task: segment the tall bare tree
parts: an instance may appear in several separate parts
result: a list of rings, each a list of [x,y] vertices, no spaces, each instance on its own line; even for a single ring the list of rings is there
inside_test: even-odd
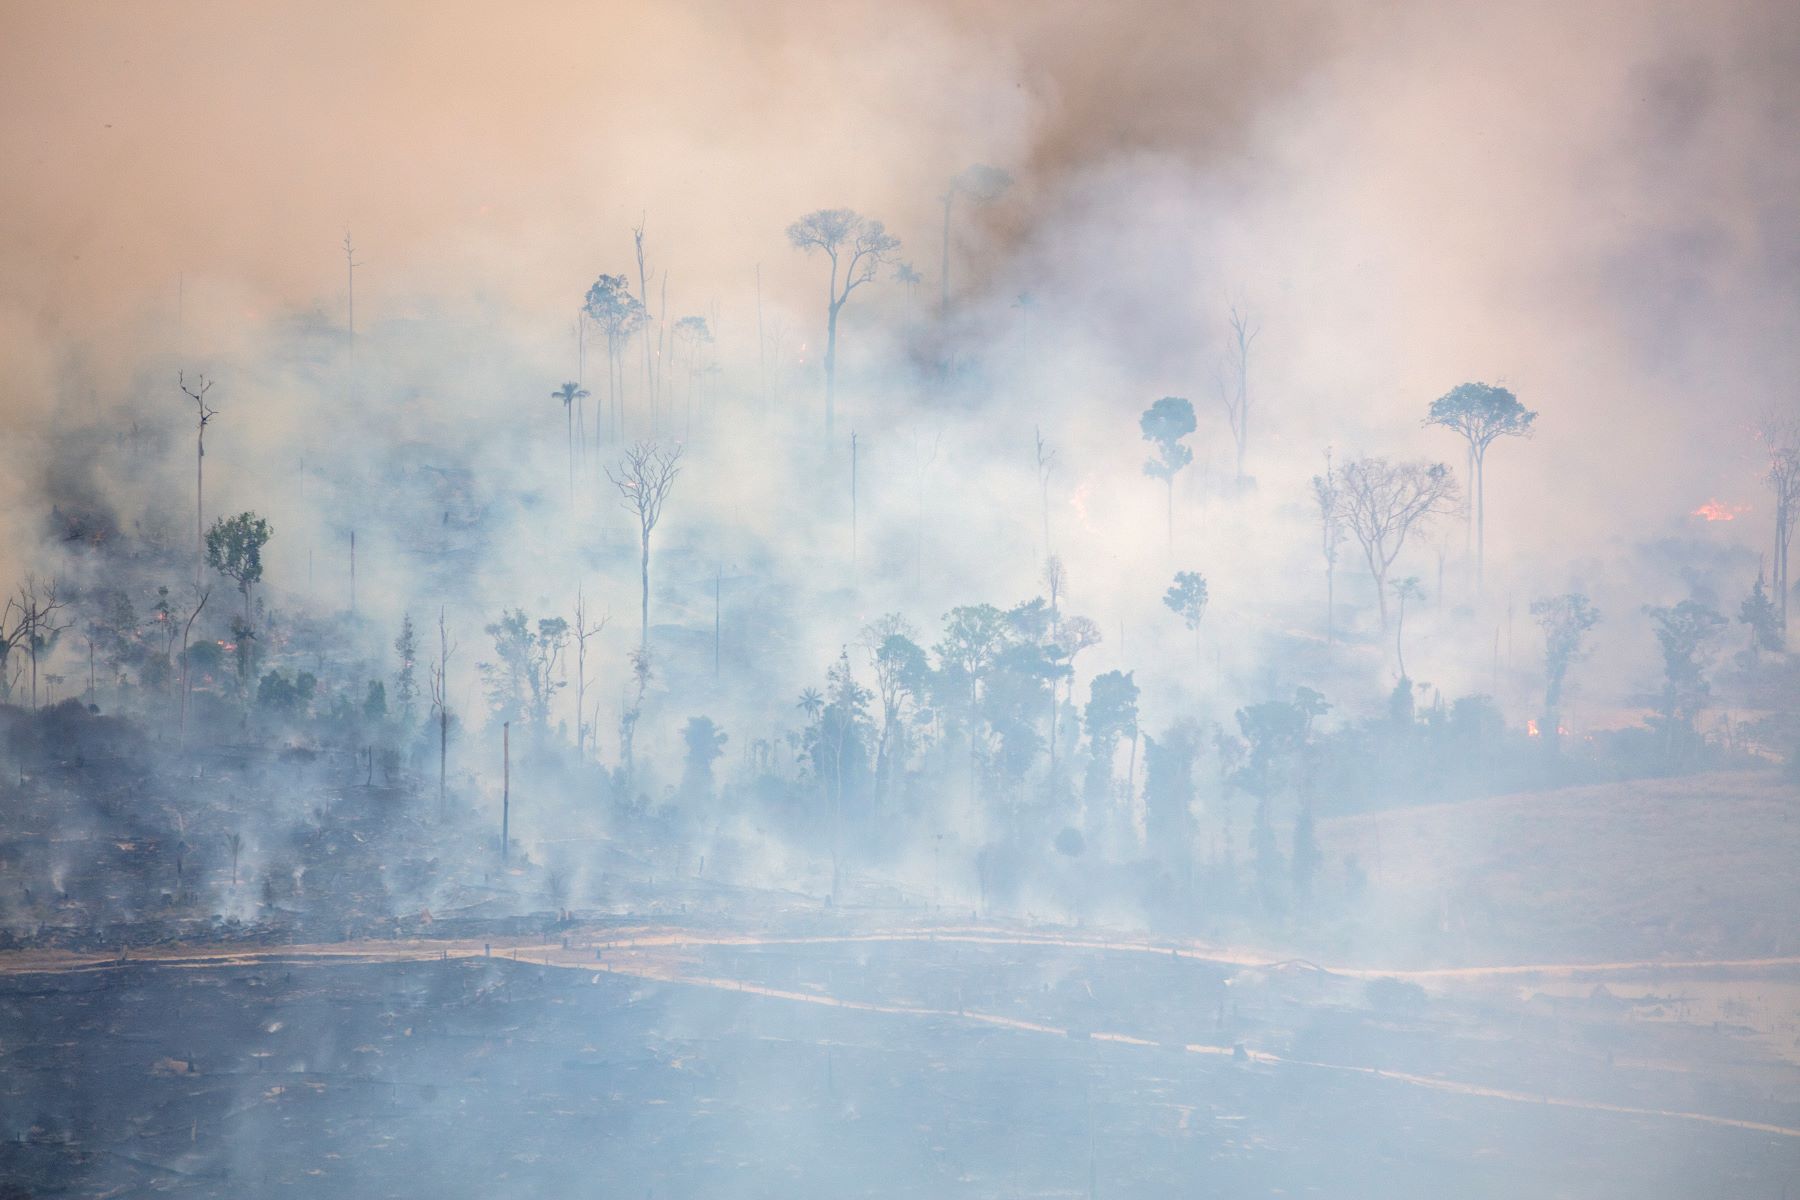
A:
[[[439,652],[437,661],[429,666],[428,681],[432,709],[439,726],[440,755],[439,788],[440,816],[445,810],[447,791],[447,744],[450,715],[447,700],[447,680],[448,664],[457,647],[448,639],[444,607],[440,605],[439,628]]]
[[[181,671],[180,683],[181,691],[179,710],[178,741],[185,745],[185,727],[191,687],[189,655],[189,645],[192,627],[204,608],[210,596],[210,586],[203,587],[197,580],[192,586],[193,592],[192,606],[185,617],[182,628]]]
[[[356,260],[351,235],[347,230],[342,244],[345,253],[347,273],[347,328],[348,370],[347,390],[354,399],[355,393],[355,333],[354,310],[354,272],[357,267],[363,264]]]
[[[5,612],[12,616],[13,628],[7,632],[5,616],[0,616],[0,631],[9,650],[14,645],[21,645],[27,650],[32,711],[37,711],[40,658],[53,649],[60,634],[72,626],[72,621],[58,621],[57,615],[68,604],[59,594],[59,586],[55,580],[45,582],[32,574],[19,588],[15,597],[9,599]]]
[[[648,654],[648,600],[650,592],[649,571],[651,538],[675,479],[679,475],[682,446],[678,443],[665,447],[653,442],[641,441],[627,449],[617,465],[606,472],[619,492],[624,507],[636,517],[640,528],[641,613],[640,653]]]
[[[1462,436],[1467,443],[1470,469],[1474,486],[1474,515],[1477,582],[1481,581],[1484,568],[1484,539],[1485,507],[1484,502],[1485,454],[1492,443],[1500,437],[1529,437],[1538,413],[1524,408],[1509,389],[1475,381],[1460,385],[1432,402],[1425,424],[1443,426]]]
[[[195,579],[200,579],[203,569],[205,549],[205,532],[203,514],[204,435],[208,425],[218,411],[208,405],[205,398],[213,385],[203,374],[192,387],[185,383],[185,373],[178,373],[178,383],[182,391],[196,404],[197,424],[196,457],[196,542]]]
[[[9,598],[0,611],[0,702],[9,702],[16,677],[24,668],[11,666],[11,654],[25,644],[30,632],[30,626],[19,607],[15,598]]]
[[[589,641],[603,631],[610,619],[610,614],[602,614],[597,622],[593,621],[582,591],[578,589],[575,611],[575,620],[572,630],[576,643],[576,676],[577,740],[578,761],[585,761],[585,748],[588,734],[595,726],[589,719],[589,712],[585,702],[588,674],[587,665]]]
[[[1320,521],[1321,550],[1325,563],[1327,582],[1327,645],[1333,644],[1335,603],[1334,592],[1335,570],[1339,546],[1344,538],[1343,529],[1340,486],[1333,466],[1331,452],[1327,448],[1325,473],[1312,478],[1311,484]]]
[[[645,215],[641,214],[639,223],[632,230],[640,289],[639,294],[646,308],[645,317],[645,328],[642,341],[646,403],[651,406],[649,427],[654,433],[655,425],[655,407],[658,383],[652,361],[651,337],[647,326],[650,319],[647,309],[648,299],[645,238],[646,220]],[[660,311],[655,318],[659,336],[659,342],[664,316]],[[665,270],[664,296],[666,302],[666,274]]]
[[[1346,462],[1341,475],[1339,502],[1344,525],[1361,546],[1375,588],[1383,632],[1388,629],[1388,573],[1413,531],[1434,517],[1452,511],[1460,493],[1456,479],[1444,463],[1412,462],[1394,463],[1383,457],[1372,457]]]
[[[1791,582],[1790,571],[1790,553],[1796,519],[1800,512],[1800,417],[1771,415],[1760,421],[1759,436],[1769,457],[1765,480],[1771,491],[1774,522],[1771,573],[1777,626],[1785,643]]]
[[[1229,426],[1234,438],[1236,454],[1236,480],[1241,486],[1246,480],[1246,461],[1252,403],[1248,385],[1248,366],[1251,347],[1261,328],[1253,324],[1252,315],[1234,304],[1229,309],[1229,324],[1231,333],[1228,365],[1219,378],[1220,399],[1226,410]]]
[[[1157,449],[1157,456],[1145,462],[1144,471],[1146,475],[1163,479],[1166,486],[1168,551],[1173,556],[1173,485],[1176,475],[1193,460],[1193,452],[1180,440],[1195,431],[1197,425],[1192,404],[1182,397],[1164,397],[1156,402],[1140,416],[1140,428],[1144,439],[1151,442]]]
[[[883,223],[863,216],[850,209],[819,209],[790,224],[786,232],[792,246],[804,252],[823,251],[830,263],[826,352],[824,362],[826,388],[825,419],[827,441],[833,436],[835,422],[835,376],[837,357],[837,333],[840,313],[855,289],[875,278],[880,267],[891,260],[901,241],[886,232]]]

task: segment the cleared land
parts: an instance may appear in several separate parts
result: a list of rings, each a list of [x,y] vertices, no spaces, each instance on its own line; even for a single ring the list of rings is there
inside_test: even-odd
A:
[[[1319,836],[1327,862],[1336,865],[1353,855],[1368,876],[1366,914],[1352,941],[1359,957],[1420,964],[1686,959],[1750,959],[1800,954],[1800,790],[1771,772],[1740,772],[1622,783],[1490,798],[1321,821]]]

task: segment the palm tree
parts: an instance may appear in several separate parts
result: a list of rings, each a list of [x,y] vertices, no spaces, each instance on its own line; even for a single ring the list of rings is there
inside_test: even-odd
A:
[[[559,399],[564,403],[568,432],[569,458],[569,484],[571,503],[574,497],[575,448],[574,417],[575,407],[591,394],[577,382],[565,381],[560,387],[551,393],[552,399]]]
[[[820,692],[815,687],[809,687],[804,690],[796,707],[805,713],[809,723],[816,722],[824,707],[824,699]]]

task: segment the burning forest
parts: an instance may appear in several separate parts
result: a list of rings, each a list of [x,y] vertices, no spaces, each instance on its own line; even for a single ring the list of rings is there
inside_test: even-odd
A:
[[[1800,1175],[1800,588],[1789,571],[1800,484],[1796,289],[1800,19],[1780,5],[1409,6],[948,3],[686,3],[10,9],[3,56],[0,491],[0,1196],[745,1196],[1787,1196]]]

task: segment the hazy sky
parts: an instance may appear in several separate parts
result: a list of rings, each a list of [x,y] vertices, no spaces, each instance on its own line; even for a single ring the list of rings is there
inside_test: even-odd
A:
[[[935,291],[943,182],[970,162],[996,163],[1018,179],[999,204],[961,214],[954,256],[963,337],[979,340],[1018,323],[1017,296],[1030,293],[1036,327],[1018,387],[975,414],[996,444],[1040,422],[1067,448],[1056,503],[1072,525],[1093,512],[1094,552],[1118,553],[1121,505],[1146,503],[1135,414],[1159,394],[1211,395],[1228,300],[1247,302],[1262,322],[1255,376],[1261,407],[1253,460],[1265,513],[1296,509],[1322,449],[1461,457],[1449,437],[1418,425],[1430,398],[1471,377],[1507,383],[1543,415],[1535,441],[1497,453],[1489,487],[1495,557],[1520,561],[1519,586],[1557,586],[1573,563],[1662,531],[1761,544],[1751,418],[1794,397],[1800,244],[1800,10],[1781,4],[1333,4],[1269,3],[323,4],[6,5],[0,49],[0,340],[10,364],[0,401],[21,433],[82,390],[116,403],[151,350],[168,351],[180,278],[188,353],[241,353],[286,313],[342,317],[345,229],[357,238],[359,325],[425,315],[483,328],[552,382],[572,372],[572,309],[598,271],[631,272],[631,227],[642,215],[675,312],[718,308],[726,367],[750,362],[757,269],[770,315],[803,343],[819,335],[822,271],[785,244],[786,223],[813,207],[848,205],[885,220]],[[852,308],[845,362],[864,390],[909,395],[906,379],[873,380],[873,364],[905,361],[890,329],[929,305],[885,281]],[[1750,508],[1735,530],[1706,529],[1687,514],[1710,496]],[[301,399],[238,390],[237,403],[308,411]],[[1007,448],[992,470],[1024,474],[1023,453]],[[1217,448],[1223,426],[1208,413],[1200,439]],[[1262,553],[1247,535],[1220,551]]]
[[[1790,6],[1609,4],[1432,5],[1268,4],[861,4],[255,4],[7,4],[0,60],[0,237],[6,329],[15,337],[78,336],[172,299],[184,271],[203,314],[208,280],[232,284],[238,319],[286,305],[339,303],[342,231],[353,228],[368,264],[361,278],[370,316],[441,293],[489,295],[533,313],[560,313],[602,262],[625,266],[632,220],[646,212],[677,290],[737,296],[760,261],[771,289],[800,303],[812,276],[780,240],[786,222],[811,205],[845,203],[884,217],[929,268],[941,181],[970,160],[1000,163],[1022,181],[967,252],[993,265],[1010,250],[1099,271],[1088,246],[1057,247],[1071,233],[1116,232],[1114,277],[1067,281],[1079,305],[1127,292],[1184,310],[1235,289],[1294,309],[1312,353],[1385,359],[1405,382],[1436,386],[1445,370],[1547,385],[1547,357],[1584,393],[1543,397],[1546,408],[1642,406],[1645,398],[1592,394],[1624,353],[1678,394],[1721,388],[1745,402],[1782,388],[1795,256],[1796,19]]]

